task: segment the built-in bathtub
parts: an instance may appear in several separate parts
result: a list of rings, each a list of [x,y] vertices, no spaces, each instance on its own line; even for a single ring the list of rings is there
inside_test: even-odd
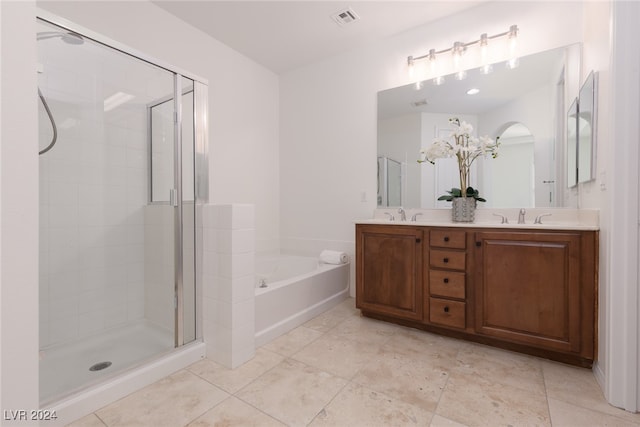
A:
[[[277,256],[257,256],[256,262],[255,329],[255,345],[261,346],[331,308],[349,296],[349,263],[337,265],[320,263],[318,258],[289,255],[279,255]]]

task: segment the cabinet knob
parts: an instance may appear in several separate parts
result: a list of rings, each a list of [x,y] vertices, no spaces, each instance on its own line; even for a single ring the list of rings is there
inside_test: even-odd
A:
[[[481,247],[482,243],[479,241],[477,241],[476,244],[477,247]]]
[[[445,284],[449,283],[449,278],[444,278],[443,281]]]
[[[444,312],[447,313],[449,312],[449,307],[447,306],[444,307]]]
[[[448,263],[449,262],[449,258],[445,257],[443,260],[444,263]]]
[[[450,240],[448,236],[445,236],[444,238],[444,242],[449,242],[449,240]]]
[[[421,243],[421,239],[420,238],[416,238],[416,243]]]

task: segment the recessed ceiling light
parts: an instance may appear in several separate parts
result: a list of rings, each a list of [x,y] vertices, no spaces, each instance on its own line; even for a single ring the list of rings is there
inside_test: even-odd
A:
[[[468,95],[474,95],[479,93],[480,91],[479,89],[475,88],[471,88],[465,93]]]

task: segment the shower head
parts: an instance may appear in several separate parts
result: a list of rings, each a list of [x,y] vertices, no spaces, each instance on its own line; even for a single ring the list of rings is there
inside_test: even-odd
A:
[[[65,34],[62,37],[62,41],[69,44],[74,45],[80,45],[84,43],[84,41],[83,37],[75,33],[70,32]]]
[[[64,42],[68,44],[75,45],[80,45],[84,43],[83,37],[78,34],[71,32],[64,33],[58,32],[41,32],[37,34],[37,40],[44,40],[54,38],[60,38]]]

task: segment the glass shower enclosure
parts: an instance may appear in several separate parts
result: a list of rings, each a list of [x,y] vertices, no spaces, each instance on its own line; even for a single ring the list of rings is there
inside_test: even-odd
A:
[[[145,363],[199,338],[197,315],[196,250],[196,205],[206,199],[206,82],[127,52],[122,46],[115,47],[40,18],[37,22],[39,130],[40,227],[40,399],[43,404],[55,401]]]

